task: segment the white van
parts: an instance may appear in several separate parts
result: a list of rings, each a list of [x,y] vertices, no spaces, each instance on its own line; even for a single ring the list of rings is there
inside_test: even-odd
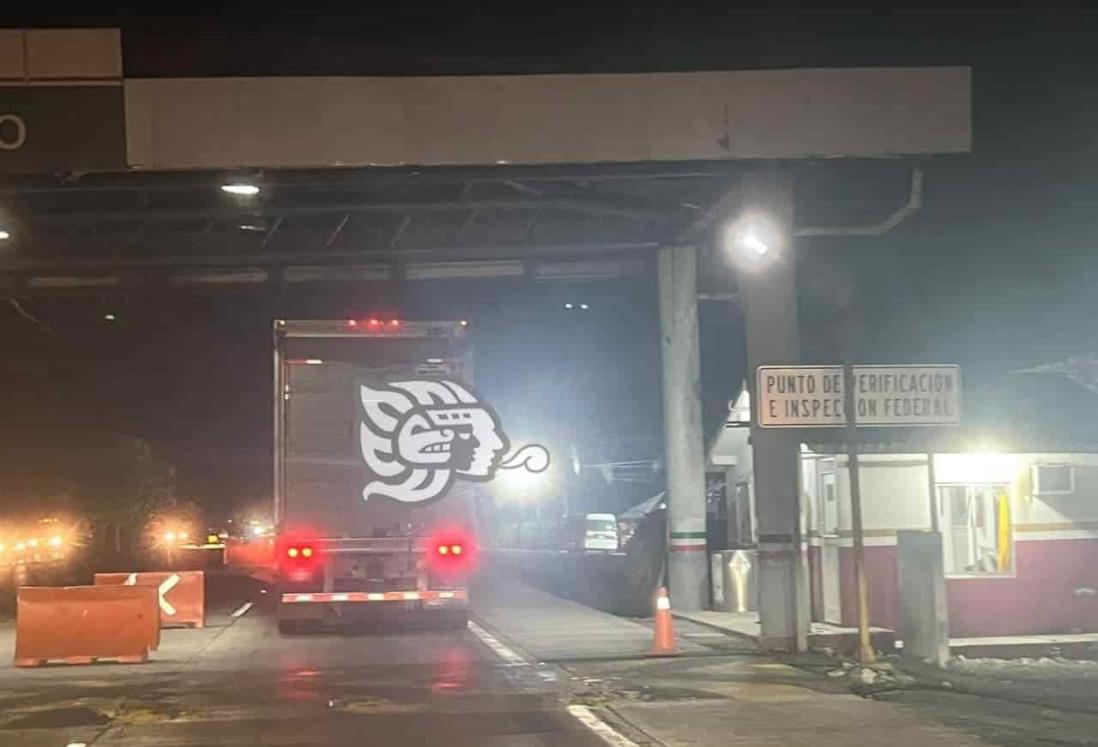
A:
[[[608,551],[613,552],[619,550],[619,536],[616,515],[608,513],[574,513],[566,515],[564,523],[565,545],[567,549],[577,551]]]

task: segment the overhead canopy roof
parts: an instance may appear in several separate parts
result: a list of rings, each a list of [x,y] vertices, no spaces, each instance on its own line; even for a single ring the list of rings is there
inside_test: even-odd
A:
[[[971,145],[969,68],[873,68],[531,76],[202,78],[122,79],[123,53],[117,29],[0,30],[0,228],[12,235],[0,252],[0,290],[45,292],[110,288],[169,274],[171,282],[224,284],[533,275],[544,279],[630,273],[640,252],[690,237],[756,159],[857,158],[966,152]],[[218,187],[231,179],[261,186],[254,198],[225,195]]]
[[[127,151],[130,168],[157,170],[214,168],[415,165],[470,165],[850,157],[967,152],[971,144],[970,69],[962,67],[871,68],[623,74],[445,77],[426,78],[310,77],[166,79],[125,81]]]

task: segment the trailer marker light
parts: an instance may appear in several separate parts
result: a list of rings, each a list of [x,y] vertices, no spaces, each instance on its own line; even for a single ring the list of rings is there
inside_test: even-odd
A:
[[[224,193],[240,196],[254,196],[260,192],[259,186],[252,184],[241,182],[222,184],[221,189]]]
[[[449,547],[443,544],[438,546],[437,550],[438,554],[444,556],[449,553]]]
[[[391,327],[399,327],[400,325],[400,321],[396,319],[392,319],[389,323]]]
[[[380,325],[381,321],[375,318],[372,318],[368,320],[368,326],[372,327],[376,327]]]
[[[295,558],[299,556],[299,551],[297,547],[289,547],[287,550],[287,556],[291,558]]]
[[[310,547],[303,547],[301,550],[301,556],[305,558],[310,558],[313,554],[313,549]]]
[[[454,544],[450,546],[450,550],[451,554],[456,555],[460,555],[463,551],[463,546],[460,544]]]

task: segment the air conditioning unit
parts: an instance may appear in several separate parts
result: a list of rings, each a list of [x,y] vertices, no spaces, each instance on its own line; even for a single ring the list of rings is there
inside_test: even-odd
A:
[[[1075,493],[1075,470],[1073,465],[1067,464],[1039,464],[1032,467],[1032,478],[1034,494],[1040,496],[1069,495]]]

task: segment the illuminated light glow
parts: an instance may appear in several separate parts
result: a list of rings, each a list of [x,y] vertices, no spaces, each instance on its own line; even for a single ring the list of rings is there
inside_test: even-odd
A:
[[[0,241],[11,239],[11,235],[9,231],[5,229],[0,229]]]
[[[5,550],[6,549],[4,544],[2,543],[0,543],[0,552],[4,552]]]
[[[451,599],[455,597],[455,593],[451,591],[442,591],[438,593],[438,599]]]
[[[450,546],[450,552],[454,555],[458,555],[462,554],[463,550],[463,546],[460,544],[454,544]]]
[[[114,313],[108,312],[103,315],[104,320],[109,321],[115,321],[117,317]]]
[[[469,321],[464,319],[459,322],[460,326],[465,327],[469,326]]]
[[[569,302],[564,304],[564,308],[570,310],[574,308],[574,304]]]
[[[26,548],[26,542],[18,542],[14,547],[17,552],[23,552]]]
[[[380,325],[381,324],[380,320],[379,320],[375,318],[372,318],[368,320],[368,326],[372,327],[376,327]]]
[[[389,323],[391,327],[399,327],[400,325],[400,320],[395,319],[391,319]]]
[[[322,359],[311,358],[304,361],[308,365],[320,365],[324,363]]]
[[[260,188],[253,184],[238,182],[220,185],[223,192],[237,196],[254,196],[260,192]]]
[[[590,308],[588,303],[581,303],[580,305],[580,309],[583,310],[587,310]]]
[[[749,230],[743,233],[739,238],[739,242],[747,249],[759,256],[767,254],[770,250],[770,246],[764,241],[754,232]]]
[[[444,556],[448,554],[450,549],[447,545],[438,545],[437,551],[439,555]]]
[[[309,558],[313,556],[314,552],[311,547],[303,547],[301,550],[301,556],[305,558]]]
[[[934,458],[935,462],[935,476],[939,483],[970,483],[1011,484],[1018,476],[1023,467],[1015,455],[982,448],[968,453],[935,454]]]
[[[299,556],[299,551],[297,547],[291,547],[287,549],[287,556],[291,558],[295,558]]]
[[[178,538],[181,540],[187,540],[189,536],[188,532],[184,531],[182,531],[178,533]]]
[[[252,532],[253,536],[258,537],[263,535],[266,531],[265,527],[260,525],[256,525],[252,527]]]
[[[54,547],[60,547],[62,543],[62,538],[59,536],[54,536],[49,539],[49,544]],[[0,549],[2,549],[2,546],[0,546]]]
[[[39,542],[37,539],[31,539],[27,541],[26,545],[29,547],[34,548],[38,546]]]
[[[176,538],[176,534],[172,531],[164,532],[164,540],[167,542],[173,542]]]
[[[348,321],[347,319],[347,326],[352,327],[356,327],[357,325],[357,320],[353,319],[349,319]]]
[[[503,471],[497,476],[507,488],[513,492],[521,494],[540,487],[545,484],[546,474],[531,472],[525,469],[518,468]]]

